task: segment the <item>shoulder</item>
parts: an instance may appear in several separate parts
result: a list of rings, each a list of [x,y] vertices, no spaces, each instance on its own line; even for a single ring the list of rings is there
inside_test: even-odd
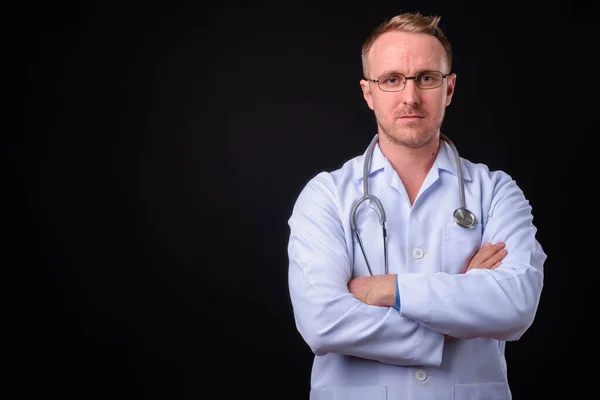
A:
[[[329,202],[336,202],[354,182],[362,176],[362,165],[363,155],[359,155],[345,161],[341,166],[335,169],[321,171],[309,178],[301,188],[300,192],[296,200],[295,208],[308,206],[313,207],[318,203]]]
[[[471,177],[471,181],[466,183],[477,188],[476,190],[483,202],[488,204],[492,207],[499,202],[508,202],[514,204],[518,204],[527,201],[524,192],[514,178],[507,172],[501,169],[491,169],[486,163],[478,163],[463,159],[464,165]]]
[[[504,170],[500,169],[491,169],[487,164],[480,162],[474,162],[467,159],[461,158],[464,166],[468,172],[473,182],[477,182],[481,184],[494,186],[503,184],[514,181],[511,175]]]
[[[345,187],[350,183],[360,178],[362,173],[362,165],[363,155],[359,155],[345,161],[339,168],[328,170],[324,170],[309,178],[303,187],[300,193],[300,197],[310,192],[315,192],[328,193],[333,196],[344,190]]]

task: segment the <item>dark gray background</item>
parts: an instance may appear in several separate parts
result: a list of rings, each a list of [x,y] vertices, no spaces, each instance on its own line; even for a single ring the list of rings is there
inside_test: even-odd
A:
[[[373,118],[360,93],[360,45],[377,23],[403,10],[442,15],[441,24],[454,46],[457,89],[442,130],[453,139],[462,156],[511,173],[531,201],[540,240],[548,254],[545,287],[536,321],[520,341],[507,344],[510,383],[516,399],[537,399],[565,392],[578,399],[595,387],[595,372],[581,364],[598,356],[597,333],[591,329],[597,313],[591,302],[599,285],[593,246],[582,230],[592,209],[586,178],[585,154],[593,148],[592,106],[584,99],[598,80],[594,68],[590,2],[564,2],[551,6],[512,1],[495,3],[423,2],[271,2],[234,3],[85,1],[68,3],[23,4],[4,16],[13,24],[6,53],[17,65],[13,74],[4,75],[5,86],[16,84],[17,128],[3,134],[7,151],[6,262],[6,326],[9,374],[0,390],[17,389],[17,393],[3,398],[18,399],[40,394],[62,399],[169,399],[250,398],[307,399],[312,354],[296,332],[287,290],[287,220],[296,197],[307,180],[321,170],[338,168],[346,159],[363,152],[375,131]]]

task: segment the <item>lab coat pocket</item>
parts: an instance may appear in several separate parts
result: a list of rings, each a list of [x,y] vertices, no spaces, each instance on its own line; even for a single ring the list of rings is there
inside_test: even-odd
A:
[[[456,274],[463,273],[472,257],[476,254],[481,245],[482,228],[481,224],[477,224],[472,228],[463,228],[454,223],[446,223],[443,230],[442,253],[442,271],[451,274]]]
[[[453,400],[511,400],[512,398],[510,390],[507,382],[495,382],[493,383],[461,384],[455,384],[453,387]]]
[[[310,400],[387,400],[387,388],[382,386],[376,387],[337,387],[318,389],[311,390]]]

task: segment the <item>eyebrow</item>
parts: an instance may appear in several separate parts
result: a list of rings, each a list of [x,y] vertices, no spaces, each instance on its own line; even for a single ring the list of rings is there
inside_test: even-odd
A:
[[[396,70],[392,70],[388,71],[385,71],[381,74],[378,76],[382,76],[394,74],[400,74],[406,76],[412,76],[405,73],[400,72]],[[438,71],[434,69],[423,69],[415,72],[413,76],[415,76],[419,74],[420,73],[434,71]]]

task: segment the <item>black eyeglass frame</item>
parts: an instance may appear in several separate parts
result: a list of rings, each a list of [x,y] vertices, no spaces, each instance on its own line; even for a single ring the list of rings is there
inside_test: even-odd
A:
[[[441,86],[444,78],[446,78],[452,74],[452,71],[445,75],[443,72],[434,70],[427,70],[425,71],[420,71],[417,75],[413,76],[407,76],[403,74],[399,73],[393,73],[381,75],[378,79],[374,79],[364,78],[368,81],[372,82],[377,83],[379,89],[385,92],[399,92],[405,89],[408,80],[414,80],[417,87],[422,90],[428,90],[435,89]],[[397,90],[388,90],[382,89],[380,85],[380,80],[384,77],[393,76],[398,75],[405,77],[404,82],[401,88]],[[441,74],[442,78],[439,85],[434,87],[430,87],[424,88],[419,86],[416,79],[423,75],[423,74],[432,73],[432,72]]]

